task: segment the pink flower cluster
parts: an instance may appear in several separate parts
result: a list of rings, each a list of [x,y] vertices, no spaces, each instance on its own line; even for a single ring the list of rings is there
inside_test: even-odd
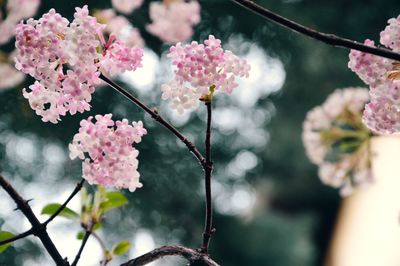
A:
[[[349,54],[349,68],[357,74],[366,84],[370,86],[370,91],[371,101],[366,106],[363,117],[363,122],[372,130],[381,133],[391,133],[400,132],[400,66],[399,62],[353,50]],[[389,25],[380,33],[380,43],[395,52],[400,52],[400,15],[399,17],[388,20]],[[374,42],[366,39],[365,44],[370,46],[374,46]]]
[[[111,0],[113,8],[120,12],[125,14],[129,14],[135,9],[141,6],[143,2],[143,0]]]
[[[337,90],[329,96],[325,102],[320,106],[316,107],[309,111],[303,125],[303,132],[302,137],[307,155],[311,161],[319,167],[319,175],[323,183],[330,186],[341,189],[341,195],[349,195],[355,188],[369,184],[372,180],[370,165],[370,152],[368,143],[371,135],[370,131],[364,127],[361,121],[361,115],[365,104],[369,99],[368,90],[360,88],[347,88],[345,89]]]
[[[8,0],[6,6],[5,10],[7,15],[5,19],[2,18],[6,15],[0,13],[0,44],[7,43],[14,35],[15,26],[19,23],[21,19],[28,18],[34,16],[40,4],[40,0]]]
[[[197,107],[199,98],[221,91],[231,93],[238,85],[235,81],[235,77],[249,77],[250,66],[245,60],[238,57],[230,51],[222,49],[220,40],[211,35],[204,42],[204,44],[200,44],[194,41],[190,44],[186,45],[179,43],[171,47],[168,55],[172,60],[172,64],[176,67],[174,73],[174,80],[166,84],[162,84],[162,99],[171,101],[171,107],[181,113],[185,110]]]
[[[31,106],[42,119],[42,121],[56,123],[68,112],[73,115],[77,112],[82,112],[90,109],[91,94],[95,91],[94,85],[99,84],[100,66],[102,71],[113,74],[127,70],[134,70],[141,65],[142,50],[138,48],[127,48],[119,41],[114,42],[114,38],[110,38],[106,44],[102,32],[105,26],[97,22],[96,18],[89,16],[89,9],[85,6],[81,8],[77,8],[72,23],[52,9],[38,20],[30,19],[25,23],[18,24],[16,28],[16,46],[17,50],[16,61],[16,68],[38,80],[28,90],[24,89],[24,97],[28,99]]]
[[[108,187],[127,188],[132,192],[137,188],[143,187],[139,180],[140,175],[137,170],[138,166],[138,158],[139,151],[132,146],[135,143],[140,143],[143,135],[148,134],[142,122],[133,122],[131,126],[126,119],[114,122],[112,119],[112,114],[103,115],[95,115],[96,123],[92,122],[93,116],[81,121],[79,132],[74,136],[72,144],[69,144],[70,156],[71,159],[80,158],[83,162],[83,177],[91,184],[96,184]]]
[[[197,25],[200,21],[200,4],[196,1],[191,1],[187,2],[182,0],[174,0],[170,1],[165,1],[164,3],[158,2],[154,2],[150,3],[150,17],[153,22],[146,27],[147,31],[161,39],[164,42],[173,44],[174,43],[187,40],[193,35],[193,26]]]

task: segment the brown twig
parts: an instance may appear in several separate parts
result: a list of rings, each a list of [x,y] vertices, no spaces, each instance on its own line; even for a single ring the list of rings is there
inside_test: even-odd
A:
[[[207,108],[207,123],[205,143],[206,155],[206,162],[204,166],[205,182],[206,207],[205,224],[203,236],[203,244],[201,249],[204,253],[208,254],[208,249],[211,236],[214,231],[212,227],[212,208],[211,185],[211,179],[213,168],[213,163],[211,159],[211,132],[212,110],[212,106],[211,101],[206,101],[205,104]]]
[[[46,227],[41,224],[32,210],[25,199],[18,193],[6,179],[0,175],[0,184],[3,188],[9,195],[14,201],[17,205],[17,207],[24,215],[28,219],[32,226],[33,234],[39,238],[46,249],[52,258],[58,266],[67,266],[69,265],[68,261],[63,259],[53,242],[46,231]]]
[[[186,259],[190,262],[190,265],[219,266],[218,264],[211,259],[208,255],[193,249],[188,248],[180,246],[163,246],[147,253],[143,255],[129,261],[125,263],[121,264],[121,266],[140,266],[145,265],[166,256],[180,256]]]
[[[174,127],[158,114],[158,112],[151,109],[119,85],[102,74],[101,73],[100,78],[113,88],[119,92],[140,108],[149,114],[153,119],[161,124],[175,135],[179,139],[186,145],[189,150],[197,159],[203,167],[205,163],[205,159],[203,156],[198,150],[194,144],[190,141],[181,133]]]
[[[337,36],[333,34],[323,33],[310,28],[304,26],[300,24],[290,20],[271,11],[257,4],[250,0],[231,0],[234,2],[269,20],[274,22],[289,29],[312,38],[333,46],[350,49],[352,49],[387,58],[395,60],[400,61],[400,54],[384,48],[371,47],[355,41]]]

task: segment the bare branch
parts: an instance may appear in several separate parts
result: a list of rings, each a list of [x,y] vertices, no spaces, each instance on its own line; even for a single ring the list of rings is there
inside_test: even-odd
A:
[[[14,201],[17,205],[17,207],[25,216],[29,221],[31,223],[32,227],[33,234],[39,238],[46,249],[50,255],[57,265],[62,266],[67,266],[69,265],[68,261],[63,259],[53,242],[47,233],[46,227],[41,224],[26,201],[12,186],[4,177],[0,175],[0,184],[3,188],[9,195]]]
[[[151,109],[123,88],[102,74],[101,73],[100,78],[131,101],[140,108],[149,114],[153,119],[161,124],[175,135],[179,139],[186,145],[189,150],[197,159],[203,167],[205,163],[205,159],[192,142],[188,140],[185,136],[158,114],[158,112]]]
[[[220,266],[211,259],[208,255],[196,250],[180,246],[163,246],[136,258],[125,263],[121,264],[121,266],[140,266],[145,265],[166,256],[178,256],[182,257],[186,259],[190,262],[190,265],[214,266]]]
[[[400,61],[400,54],[387,49],[381,48],[371,47],[355,41],[337,36],[333,34],[323,33],[310,28],[304,26],[300,24],[290,20],[271,11],[257,4],[250,0],[231,0],[234,2],[269,20],[274,22],[279,25],[283,26],[291,30],[307,36],[333,46],[350,49],[352,49],[387,58],[395,60]]]
[[[49,223],[61,213],[67,205],[72,199],[81,189],[85,181],[83,177],[79,183],[78,182],[75,188],[65,202],[59,207],[57,211],[46,220],[43,224],[45,227]]]
[[[210,240],[211,236],[215,229],[212,228],[212,208],[211,185],[211,179],[213,168],[213,163],[211,159],[211,132],[212,110],[211,101],[206,101],[205,104],[207,108],[207,123],[205,143],[206,153],[206,162],[204,166],[205,183],[206,205],[205,225],[204,229],[203,238],[202,252],[207,254]]]
[[[80,248],[72,264],[70,265],[72,266],[76,266],[78,263],[84,248],[91,234],[91,232],[92,231],[88,230],[84,232],[86,233],[85,234],[83,240],[82,240]]]

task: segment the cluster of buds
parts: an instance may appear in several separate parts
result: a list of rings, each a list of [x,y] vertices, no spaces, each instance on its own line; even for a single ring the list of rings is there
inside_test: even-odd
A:
[[[367,105],[364,112],[363,119],[364,123],[373,131],[384,134],[400,132],[400,63],[392,60],[373,55],[358,51],[352,50],[349,56],[350,60],[348,65],[350,69],[356,73],[370,88],[370,101]],[[388,26],[380,34],[380,43],[395,52],[400,52],[400,15],[399,17],[388,20]],[[374,42],[366,39],[365,44],[370,46],[374,46]]]
[[[369,100],[368,90],[360,88],[347,88],[345,89],[337,90],[327,98],[327,100],[320,106],[316,107],[309,112],[303,125],[303,133],[302,137],[306,152],[310,160],[319,167],[319,175],[323,183],[336,188],[340,188],[343,196],[351,193],[354,188],[366,185],[372,181],[370,159],[371,155],[369,145],[372,134],[370,130],[363,125],[361,117],[364,106]]]

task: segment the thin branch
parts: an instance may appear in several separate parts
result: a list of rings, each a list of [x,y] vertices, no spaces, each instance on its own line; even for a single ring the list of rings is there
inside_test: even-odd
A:
[[[190,265],[219,266],[218,264],[211,259],[208,255],[193,249],[188,248],[180,246],[163,246],[147,253],[143,255],[129,261],[125,263],[121,264],[121,266],[140,266],[145,265],[166,256],[180,256],[186,259],[190,262]]]
[[[343,48],[352,49],[387,58],[395,60],[400,61],[400,54],[391,51],[387,49],[381,48],[371,47],[355,41],[337,36],[333,34],[329,34],[320,32],[297,23],[275,13],[249,0],[231,0],[234,2],[244,7],[265,18],[289,29],[312,38],[323,42],[330,45]]]
[[[46,220],[43,224],[45,226],[46,226],[64,210],[67,205],[77,193],[81,190],[85,180],[84,181],[83,177],[79,183],[78,182],[75,188],[65,202],[59,207],[57,211]]]
[[[13,237],[0,241],[0,246],[13,242],[17,240],[22,239],[33,234],[33,230],[31,229],[30,229],[26,231]]]
[[[53,242],[47,233],[46,227],[41,224],[36,216],[30,207],[27,202],[12,186],[5,178],[0,175],[0,184],[3,188],[9,195],[14,201],[17,205],[18,208],[30,222],[32,226],[33,234],[39,238],[50,255],[57,265],[62,266],[67,266],[69,265],[68,261],[63,259]]]
[[[211,101],[206,101],[205,104],[207,108],[207,123],[205,143],[206,153],[206,162],[204,167],[205,179],[206,208],[205,225],[204,229],[203,238],[202,252],[207,254],[210,240],[212,234],[213,234],[214,230],[212,227],[212,208],[211,185],[211,177],[213,169],[213,163],[211,159],[211,132],[212,110]]]
[[[81,245],[77,254],[71,266],[76,266],[78,263],[84,248],[92,232],[90,231],[92,230],[86,230],[85,233],[84,237],[81,243]]]
[[[113,88],[119,92],[140,108],[149,114],[153,119],[161,124],[175,135],[179,139],[186,145],[189,150],[197,159],[203,167],[205,163],[205,159],[192,142],[188,140],[185,136],[174,127],[161,117],[157,111],[151,109],[119,85],[108,78],[101,73],[100,78]]]
[[[103,240],[94,232],[92,232],[92,236],[96,239],[100,246],[103,252],[104,259],[100,263],[101,266],[104,266],[108,264],[109,260],[107,256],[107,248]]]

